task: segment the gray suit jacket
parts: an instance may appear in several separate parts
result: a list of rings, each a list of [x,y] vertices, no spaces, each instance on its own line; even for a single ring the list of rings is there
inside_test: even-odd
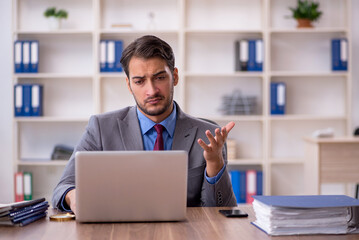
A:
[[[214,184],[208,183],[204,175],[206,164],[203,154],[203,150],[196,141],[199,137],[208,142],[205,131],[209,129],[213,133],[218,126],[190,116],[181,111],[177,104],[177,117],[172,148],[172,150],[184,150],[189,153],[188,172],[188,182],[187,207],[204,206],[236,206],[236,199],[233,192],[228,172],[226,168],[220,179]],[[140,128],[135,106],[116,111],[92,116],[89,121],[86,131],[82,137],[74,152],[79,151],[111,151],[140,150],[144,150]],[[75,186],[75,158],[73,153],[56,188],[55,186],[52,202],[53,206],[61,209],[60,204],[61,199],[66,190]],[[226,152],[224,147],[223,152],[224,158],[227,164]]]

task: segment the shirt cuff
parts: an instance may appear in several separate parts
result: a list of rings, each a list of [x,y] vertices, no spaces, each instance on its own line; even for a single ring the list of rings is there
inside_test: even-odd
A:
[[[66,212],[72,212],[72,211],[66,202],[65,199],[66,194],[70,191],[74,189],[75,189],[75,187],[72,187],[68,188],[62,196],[60,201],[58,205],[59,209]]]
[[[205,170],[205,177],[208,183],[213,184],[217,183],[218,181],[221,177],[222,176],[226,166],[226,164],[224,164],[224,165],[217,175],[213,177],[208,177],[206,173],[206,167]]]

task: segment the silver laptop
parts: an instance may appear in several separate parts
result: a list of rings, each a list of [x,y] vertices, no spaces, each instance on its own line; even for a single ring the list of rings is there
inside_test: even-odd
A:
[[[184,151],[100,151],[98,152],[91,151],[87,152],[76,152],[76,219],[81,222],[123,222],[146,221],[178,221],[185,220],[186,216],[187,188],[188,154]]]

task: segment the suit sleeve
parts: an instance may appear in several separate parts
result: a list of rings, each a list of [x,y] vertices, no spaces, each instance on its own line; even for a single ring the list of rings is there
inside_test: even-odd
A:
[[[90,119],[86,130],[77,146],[76,146],[74,151],[68,162],[62,175],[59,182],[55,188],[53,192],[52,203],[53,208],[58,208],[63,211],[62,207],[61,201],[63,198],[64,193],[66,193],[69,188],[75,188],[75,153],[78,151],[98,151],[102,150],[101,137],[98,119],[96,116],[92,116]]]
[[[226,166],[222,175],[218,181],[214,184],[210,184],[205,177],[203,183],[202,187],[201,198],[202,206],[206,207],[210,207],[237,206],[237,201],[234,194],[227,166],[227,159],[226,148],[224,147],[222,151],[224,160]]]

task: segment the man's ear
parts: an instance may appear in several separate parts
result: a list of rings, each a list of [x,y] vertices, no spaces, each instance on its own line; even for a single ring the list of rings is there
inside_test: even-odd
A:
[[[130,86],[130,82],[127,76],[126,78],[126,82],[128,89],[131,94],[133,94],[132,90]]]
[[[173,83],[175,87],[178,83],[179,79],[178,73],[178,69],[176,68],[174,68],[173,75]]]

